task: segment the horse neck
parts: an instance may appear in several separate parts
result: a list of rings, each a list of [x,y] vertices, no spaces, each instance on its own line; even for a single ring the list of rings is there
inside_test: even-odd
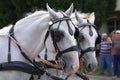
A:
[[[43,14],[40,16],[35,16],[28,18],[23,19],[17,22],[14,29],[15,38],[19,41],[18,42],[28,49],[35,53],[35,54],[39,54],[39,52],[41,52],[43,50],[44,46],[44,41],[45,35],[47,31],[48,27],[48,23],[50,19],[48,15],[48,14],[43,15]]]

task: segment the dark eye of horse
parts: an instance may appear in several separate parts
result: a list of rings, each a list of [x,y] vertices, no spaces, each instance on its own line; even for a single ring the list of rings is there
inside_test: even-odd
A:
[[[64,35],[62,31],[60,31],[53,29],[55,30],[51,30],[51,35],[53,40],[57,42],[61,41],[63,39]]]
[[[79,42],[82,42],[85,38],[84,37],[80,32],[78,39]]]

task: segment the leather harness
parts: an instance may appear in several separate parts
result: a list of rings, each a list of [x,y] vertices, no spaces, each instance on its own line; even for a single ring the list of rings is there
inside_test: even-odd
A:
[[[34,75],[38,75],[40,76],[44,74],[45,73],[50,77],[56,80],[56,79],[60,80],[64,80],[63,79],[56,77],[50,74],[45,70],[46,64],[44,64],[40,62],[38,63],[33,60],[30,59],[23,50],[22,50],[20,45],[16,44],[18,47],[20,51],[20,52],[24,57],[24,58],[28,60],[32,65],[29,64],[24,62],[18,61],[11,61],[11,38],[9,38],[12,37],[15,41],[17,41],[15,37],[14,36],[14,25],[9,31],[9,36],[11,36],[9,37],[8,42],[8,62],[0,63],[0,71],[4,71],[13,70],[20,71],[30,74]],[[59,26],[62,21],[66,21],[66,22],[68,26],[68,30],[71,36],[72,34],[73,36],[73,33],[69,25],[69,22],[67,21],[71,21],[72,22],[70,18],[65,16],[62,18],[60,18],[56,20],[53,20],[51,26],[50,24],[47,32],[48,33],[46,33],[44,42],[45,44],[46,40],[51,32],[51,28],[52,26],[53,25],[58,22],[59,22]],[[56,41],[52,38],[54,47],[57,54],[57,55],[56,59],[61,58],[62,55],[68,52],[73,51],[77,51],[77,49],[78,51],[77,46],[73,46],[62,51],[59,50],[61,49],[59,49]]]

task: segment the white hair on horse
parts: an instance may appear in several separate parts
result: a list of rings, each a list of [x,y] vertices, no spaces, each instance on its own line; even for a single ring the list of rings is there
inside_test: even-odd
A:
[[[82,56],[84,59],[84,67],[86,70],[86,71],[90,72],[95,70],[97,66],[97,61],[96,57],[95,48],[96,39],[98,38],[98,34],[94,27],[95,26],[94,23],[95,19],[95,15],[93,11],[91,14],[86,13],[82,13],[76,12],[75,13],[74,17],[75,16],[77,21],[76,21],[77,23],[78,29],[79,27],[80,37],[79,36],[80,40],[78,43],[80,45],[80,49],[82,50],[84,50],[80,53],[84,55]]]
[[[34,17],[35,16],[39,16],[46,13],[46,11],[42,10],[39,11],[37,10],[38,11],[26,13],[25,16],[27,18]]]
[[[32,52],[36,55],[37,55],[46,47],[50,53],[52,52],[56,53],[57,52],[55,50],[59,51],[59,55],[61,55],[60,59],[62,59],[66,65],[65,67],[64,65],[64,69],[68,75],[71,74],[73,74],[78,70],[79,66],[79,62],[78,53],[77,49],[74,49],[72,48],[77,46],[76,40],[74,39],[75,27],[71,22],[69,17],[73,10],[73,5],[70,6],[70,7],[64,14],[60,12],[57,12],[52,9],[47,5],[47,9],[48,11],[37,12],[32,14],[31,15],[20,20],[13,26],[15,27],[10,27],[4,28],[0,30],[0,33],[7,35],[11,33],[12,36],[23,46]],[[9,59],[12,62],[17,61],[24,62],[28,64],[30,64],[30,62],[20,53],[25,51],[23,48],[21,52],[20,50],[16,44],[11,40],[11,44],[10,47],[8,46],[9,42],[9,38],[6,36],[4,36],[0,38],[0,54],[1,52],[0,59],[0,63],[8,62],[8,49],[11,48],[11,52],[10,50],[11,55]],[[30,74],[18,71],[14,71],[12,70],[10,71],[0,71],[0,80],[29,80],[30,76],[31,76]],[[55,33],[57,33],[57,35],[64,35],[59,40],[55,38],[57,37]],[[31,57],[29,54],[25,54],[31,59],[32,55]],[[53,22],[53,24],[49,25],[49,22]],[[58,42],[53,40],[55,39],[59,41]],[[48,34],[49,34],[46,38],[44,37]],[[67,17],[63,15],[66,14],[67,16]],[[69,49],[73,49],[71,50],[69,52]],[[57,49],[55,49],[56,47],[57,45]],[[2,32],[4,31],[5,33]],[[47,32],[50,31],[49,33]],[[45,45],[44,43],[45,41]],[[53,43],[54,42],[54,45]],[[65,53],[62,53],[63,52]],[[60,54],[61,53],[63,54]]]
[[[91,25],[93,27],[91,27],[93,32],[93,36],[91,37],[89,34],[89,27],[86,25],[82,27],[78,27],[81,26],[85,23],[88,23],[86,19],[87,19],[89,20],[91,24],[94,24],[95,17],[94,16],[94,12],[90,14],[91,13],[81,13],[77,12],[78,16],[77,14],[75,18],[75,14],[74,12],[71,16],[72,21],[76,26],[77,27],[79,28],[80,34],[80,35],[83,34],[82,36],[84,37],[84,40],[80,42],[78,42],[78,44],[81,43],[81,47],[83,51],[84,50],[88,48],[89,47],[95,47],[95,43],[96,39],[98,36],[96,30],[95,30],[93,25]],[[83,66],[86,66],[82,68],[84,68],[89,72],[94,71],[97,65],[96,57],[95,55],[95,51],[89,51],[85,53],[82,57],[84,57],[85,61],[85,65]],[[55,73],[53,74],[59,77],[64,78],[65,74],[61,71],[58,70],[57,72],[55,69],[49,69],[47,70],[51,73]],[[48,54],[49,52],[48,50],[48,53],[45,52],[45,49],[42,53],[42,55],[40,52],[40,56],[43,58],[45,58],[45,54],[47,54],[47,59],[48,60],[56,60],[53,58],[48,57],[50,56],[55,56],[51,54]],[[88,64],[92,65],[92,68],[87,66],[90,65]],[[45,77],[47,78],[43,77],[47,80],[50,78]],[[83,29],[83,32],[81,28],[84,28],[86,29]],[[80,37],[79,35],[80,39],[83,39]],[[79,52],[82,53],[78,55],[80,55],[83,53]],[[40,80],[42,80],[41,78]]]

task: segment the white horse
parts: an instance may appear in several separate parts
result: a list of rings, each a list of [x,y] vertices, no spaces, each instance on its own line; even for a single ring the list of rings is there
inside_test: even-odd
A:
[[[85,71],[90,72],[95,70],[97,66],[98,62],[97,61],[95,49],[96,40],[98,44],[99,42],[100,44],[101,38],[100,40],[100,35],[98,33],[95,28],[94,22],[95,20],[95,16],[94,12],[90,14],[84,13],[74,12],[76,13],[72,14],[71,18],[75,20],[71,20],[74,21],[74,24],[78,24],[77,25],[79,29],[80,34],[78,38],[78,42],[79,48],[81,51],[80,59],[81,58],[85,59],[84,60],[84,67]]]
[[[77,45],[75,38],[74,40],[75,27],[71,22],[69,18],[64,16],[64,15],[69,16],[72,12],[73,8],[73,4],[65,13],[61,12],[56,12],[53,10],[47,5],[47,10],[49,11],[44,11],[42,14],[38,13],[34,13],[30,16],[24,18],[18,21],[13,28],[14,28],[14,36],[19,43],[32,52],[36,55],[38,55],[45,47],[46,46],[50,53],[52,53],[50,52],[56,53],[55,49],[55,45],[57,45],[57,46],[61,52],[72,47]],[[73,51],[68,51],[61,55],[62,57],[62,59],[66,65],[64,68],[66,72],[68,75],[71,74],[75,73],[78,70],[79,66],[79,62],[78,51],[76,50],[71,50]],[[31,75],[30,74],[18,71],[0,71],[0,80],[27,80],[29,79]],[[0,36],[0,63],[8,62],[8,37],[6,36]],[[14,61],[19,61],[24,62],[30,64],[30,62],[21,55],[20,51],[17,45],[11,40],[11,47],[10,54],[11,52],[11,57],[9,56],[11,62]],[[0,30],[0,35],[9,35],[9,30],[10,32],[11,27],[7,27]],[[48,28],[50,32],[47,34],[49,34],[46,39],[45,37],[48,30]],[[59,38],[59,40],[56,39],[57,36],[61,36],[61,38]],[[54,34],[54,32],[59,33],[58,35]],[[0,65],[1,70],[2,69],[2,65]],[[29,54],[28,57],[31,57]],[[57,40],[57,41],[53,41],[53,40]],[[53,22],[53,23],[51,22],[52,20]],[[49,23],[50,21],[50,25]],[[45,41],[45,45],[44,43]],[[52,43],[54,42],[54,44]],[[57,48],[56,50],[58,50]]]
[[[91,72],[95,70],[97,66],[97,61],[96,57],[95,48],[96,41],[101,41],[100,37],[95,28],[94,23],[95,19],[95,15],[94,12],[90,14],[84,13],[82,13],[76,12],[72,14],[71,17],[74,24],[79,28],[79,32],[80,32],[79,34],[78,41],[80,52],[80,58],[85,59],[84,60],[84,65],[83,69],[88,72]],[[65,73],[59,70],[58,71],[54,69],[49,69],[47,70],[51,73],[54,73],[54,75],[62,78],[65,77]],[[50,60],[55,60],[54,58],[55,54],[49,54],[49,51],[47,54],[47,59]],[[40,53],[40,56],[43,58],[45,58],[45,49],[44,51]],[[43,77],[47,79],[45,80],[50,80],[49,78],[45,77]],[[81,59],[80,60],[81,63]],[[42,80],[41,78],[40,80]]]

